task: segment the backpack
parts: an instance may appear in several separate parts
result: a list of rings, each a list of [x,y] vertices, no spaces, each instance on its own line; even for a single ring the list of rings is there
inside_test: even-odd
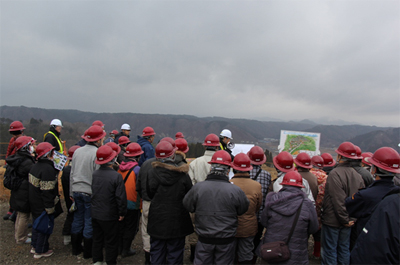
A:
[[[6,170],[4,174],[4,176],[3,183],[4,187],[12,191],[17,191],[21,184],[23,180],[23,178],[20,178],[17,174],[17,168],[22,161],[15,161],[17,162],[12,165],[8,164],[6,166]]]

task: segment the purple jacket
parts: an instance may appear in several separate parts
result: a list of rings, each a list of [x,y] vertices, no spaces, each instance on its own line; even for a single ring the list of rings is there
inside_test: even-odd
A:
[[[291,258],[282,264],[309,264],[308,253],[308,240],[309,234],[315,233],[319,227],[316,211],[312,203],[300,188],[285,185],[279,192],[272,192],[267,194],[265,207],[261,216],[261,224],[266,227],[266,231],[261,243],[258,247],[256,252],[258,256],[260,256],[259,249],[262,244],[265,243],[277,241],[286,241],[288,237],[293,224],[296,212],[302,203],[303,204],[296,227],[295,228],[289,243],[289,247],[291,254]]]

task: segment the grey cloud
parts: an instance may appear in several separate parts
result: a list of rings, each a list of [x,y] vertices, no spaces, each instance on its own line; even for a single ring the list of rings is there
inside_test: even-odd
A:
[[[95,111],[188,114],[200,116],[218,116],[248,118],[267,116],[283,119],[310,119],[325,116],[366,122],[370,124],[398,126],[399,106],[399,3],[395,1],[346,2],[340,1],[269,1],[235,2],[219,1],[104,1],[100,2],[86,1],[24,1],[13,2],[1,1],[1,82],[2,104],[65,108]],[[27,99],[15,98],[15,90],[36,91]],[[45,93],[48,98],[53,97],[48,106],[35,103]],[[64,95],[61,103],[48,90]],[[379,109],[379,115],[365,115],[372,109]],[[86,98],[95,98],[94,103]]]

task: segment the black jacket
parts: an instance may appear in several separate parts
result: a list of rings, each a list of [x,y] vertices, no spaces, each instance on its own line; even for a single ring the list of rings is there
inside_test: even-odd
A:
[[[359,236],[355,246],[351,253],[351,264],[399,264],[400,262],[400,210],[400,188],[398,187],[391,190],[377,206]]]
[[[19,151],[15,154],[10,156],[6,159],[7,164],[16,167],[16,172],[18,176],[23,179],[23,180],[18,190],[14,191],[11,191],[10,204],[11,208],[19,212],[30,213],[29,198],[29,173],[32,167],[35,163],[34,159],[28,151]]]
[[[357,237],[361,232],[363,228],[364,228],[370,217],[375,207],[391,189],[395,188],[392,178],[383,178],[379,180],[376,180],[367,188],[361,190],[354,194],[350,197],[346,198],[345,203],[347,211],[350,217],[357,218],[357,223],[356,221],[355,226]]]
[[[29,201],[32,214],[33,218],[38,218],[45,209],[49,211],[55,211],[55,204],[59,201],[56,201],[58,197],[58,175],[59,171],[54,168],[53,161],[46,159],[40,159],[31,169],[29,175]]]
[[[129,138],[130,138],[130,135],[126,135],[122,132],[119,132],[119,133],[115,135],[115,137],[114,141],[117,145],[118,143],[118,141],[121,136],[125,136]]]
[[[53,126],[51,126],[48,133],[46,134],[44,138],[44,142],[47,142],[53,145],[54,146],[56,151],[60,151],[61,148],[60,147],[59,143],[53,134],[49,133],[52,132],[59,138],[59,139],[61,142],[60,133],[57,132]]]
[[[146,186],[148,178],[150,178],[149,174],[151,174],[152,166],[152,162],[156,161],[156,158],[150,158],[144,162],[140,168],[140,169],[139,173],[137,177],[136,190],[142,199],[146,201],[151,201],[150,197],[148,195],[146,190]]]
[[[151,177],[147,181],[147,194],[152,200],[150,205],[147,230],[148,234],[152,237],[160,239],[165,239],[180,238],[193,233],[193,227],[189,213],[183,206],[183,199],[186,194],[192,187],[192,183],[188,173],[189,167],[188,165],[176,166],[175,164],[163,163],[156,161],[152,163]]]
[[[107,221],[118,220],[119,216],[125,216],[127,211],[127,200],[124,182],[121,174],[117,172],[111,168],[106,166],[101,166],[98,170],[94,171],[92,181],[91,212],[92,218],[100,220]]]

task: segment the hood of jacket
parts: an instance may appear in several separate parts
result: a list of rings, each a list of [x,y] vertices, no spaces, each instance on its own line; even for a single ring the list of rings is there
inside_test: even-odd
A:
[[[186,154],[178,150],[175,153],[175,163],[178,164],[182,162],[185,163],[187,163],[186,158]]]
[[[304,192],[300,188],[289,186],[285,186],[277,193],[273,192],[268,194],[266,199],[266,203],[265,207],[268,208],[277,213],[284,216],[291,216],[297,211],[299,206],[303,203],[305,196]]]
[[[178,181],[181,177],[188,173],[189,169],[189,165],[185,164],[178,166],[176,164],[170,163],[165,163],[157,161],[153,161],[152,164],[154,176],[158,178],[162,185],[168,186],[172,185]]]
[[[122,171],[127,171],[134,167],[134,166],[139,164],[138,163],[137,161],[124,161],[120,164],[119,169]]]
[[[6,158],[6,163],[12,166],[17,167],[22,161],[26,159],[30,159],[34,161],[34,157],[32,157],[30,153],[27,151],[16,151],[18,152]]]

